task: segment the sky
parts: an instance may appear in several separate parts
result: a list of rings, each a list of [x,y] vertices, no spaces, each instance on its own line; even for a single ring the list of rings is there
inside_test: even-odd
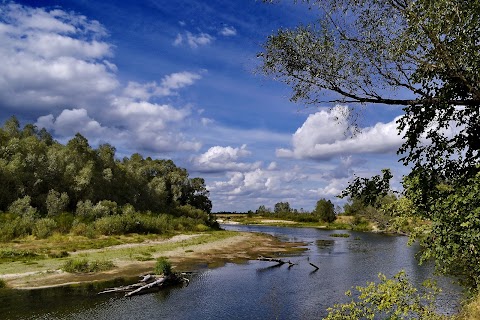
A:
[[[351,137],[347,119],[347,105],[328,105],[308,106],[290,101],[291,87],[258,73],[259,62],[257,56],[266,40],[276,30],[314,21],[319,13],[291,1],[269,4],[253,0],[230,1],[218,0],[126,0],[0,1],[0,123],[14,115],[24,124],[33,123],[39,128],[47,128],[60,143],[65,143],[78,132],[87,137],[93,148],[105,142],[116,147],[118,159],[137,153],[157,159],[172,159],[178,166],[186,168],[192,177],[203,177],[210,192],[214,212],[255,210],[261,205],[273,208],[275,203],[288,201],[294,209],[312,210],[320,198],[328,199],[341,206],[345,201],[335,198],[355,176],[366,177],[379,174],[382,168],[391,168],[394,175],[392,186],[398,190],[402,176],[408,172],[398,161],[396,151],[402,142],[394,121],[403,113],[400,107],[366,105],[360,115],[361,133]]]

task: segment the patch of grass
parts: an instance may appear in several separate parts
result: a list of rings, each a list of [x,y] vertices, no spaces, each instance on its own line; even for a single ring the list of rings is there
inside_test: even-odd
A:
[[[7,288],[7,284],[6,284],[5,280],[1,279],[0,280],[0,289]]]
[[[332,237],[341,237],[346,238],[350,237],[350,234],[342,233],[334,233],[329,235]]]
[[[0,250],[0,263],[4,262],[25,261],[45,258],[44,255],[39,254],[31,250],[11,249],[4,249]]]
[[[70,273],[93,273],[97,272],[106,271],[114,268],[115,266],[112,261],[106,260],[95,260],[90,262],[85,257],[80,259],[70,259],[65,262],[62,267],[62,271],[63,270]]]
[[[154,259],[151,253],[144,251],[139,253],[140,255],[135,256],[135,259],[138,261],[149,261]]]
[[[69,256],[69,253],[66,251],[53,251],[46,254],[51,258],[64,258]]]
[[[166,257],[160,257],[159,259],[158,257],[155,267],[154,272],[159,275],[162,274],[166,276],[172,273],[172,266],[171,264]]]
[[[194,250],[188,249],[189,250],[185,250],[185,253],[194,252]]]

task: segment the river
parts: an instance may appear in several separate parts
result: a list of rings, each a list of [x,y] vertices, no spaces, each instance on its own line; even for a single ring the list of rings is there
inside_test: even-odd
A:
[[[262,226],[224,225],[225,229],[232,230],[269,233],[287,241],[299,241],[307,243],[308,251],[284,258],[298,264],[290,268],[286,265],[274,267],[272,262],[253,261],[243,264],[230,264],[214,269],[201,269],[193,275],[188,287],[175,287],[155,293],[125,299],[121,295],[99,296],[95,294],[104,286],[110,286],[119,283],[98,284],[26,291],[0,290],[0,319],[14,319],[173,319],[319,319],[326,315],[326,308],[336,303],[349,301],[344,292],[358,285],[364,285],[368,281],[376,281],[379,272],[391,276],[404,269],[413,283],[418,285],[432,275],[432,266],[419,266],[415,256],[419,249],[417,245],[408,246],[406,237],[347,231],[335,231],[310,228],[297,228]],[[443,292],[438,301],[439,307],[443,313],[450,314],[459,310],[460,288],[450,279],[441,277],[436,279]],[[332,237],[332,233],[347,233],[350,237]],[[319,266],[316,272],[309,262]]]

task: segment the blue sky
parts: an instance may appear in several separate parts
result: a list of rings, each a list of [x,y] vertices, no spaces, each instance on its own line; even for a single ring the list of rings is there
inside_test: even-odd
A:
[[[86,136],[94,148],[103,142],[116,146],[118,158],[138,152],[145,156],[173,159],[177,165],[188,169],[192,177],[200,176],[206,179],[215,211],[238,211],[255,210],[262,204],[272,208],[278,201],[288,201],[293,208],[312,210],[317,200],[326,198],[341,204],[336,197],[354,175],[369,176],[380,173],[381,168],[392,168],[395,175],[394,187],[407,170],[397,163],[395,152],[402,142],[396,131],[395,118],[402,113],[399,107],[366,106],[361,115],[362,134],[349,138],[347,121],[341,121],[345,114],[345,106],[323,105],[315,107],[289,102],[290,87],[256,73],[259,62],[256,56],[267,37],[280,27],[292,27],[301,22],[313,21],[319,13],[288,1],[272,5],[253,0],[232,1],[158,0],[91,1],[81,0],[0,2],[0,122],[15,114],[23,124],[34,123],[49,130],[59,142],[67,142],[77,131]]]

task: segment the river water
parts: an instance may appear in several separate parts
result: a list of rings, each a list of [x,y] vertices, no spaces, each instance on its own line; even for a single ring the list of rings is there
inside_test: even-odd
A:
[[[407,246],[407,237],[345,231],[334,231],[311,228],[296,228],[261,226],[227,225],[225,229],[232,230],[269,233],[287,241],[307,242],[307,251],[284,258],[298,264],[290,268],[286,265],[274,268],[275,262],[251,261],[244,264],[231,264],[215,269],[201,269],[193,275],[188,287],[177,287],[150,294],[128,298],[121,295],[97,296],[102,286],[111,286],[119,283],[115,283],[26,291],[0,290],[0,319],[193,319],[319,319],[326,315],[326,308],[334,304],[349,301],[344,292],[358,285],[364,285],[368,281],[376,281],[379,272],[391,276],[404,269],[413,283],[419,284],[433,275],[432,266],[419,266],[415,256],[419,249],[417,245]],[[457,312],[460,296],[460,288],[447,278],[436,278],[443,292],[438,301],[439,307],[443,313],[449,314]],[[332,237],[332,233],[348,233],[349,237]],[[309,262],[321,268],[315,272]]]

